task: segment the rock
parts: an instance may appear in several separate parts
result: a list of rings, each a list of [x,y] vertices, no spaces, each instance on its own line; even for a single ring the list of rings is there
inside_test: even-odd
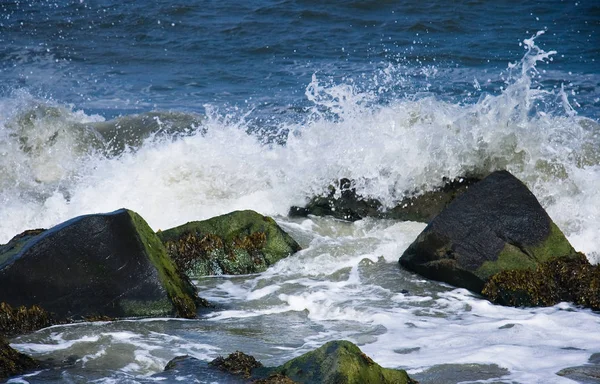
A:
[[[205,380],[209,378],[214,379],[221,383],[289,384],[306,384],[310,383],[331,384],[416,384],[417,382],[409,378],[404,370],[385,369],[380,366],[362,352],[357,346],[347,341],[332,341],[315,350],[291,360],[279,367],[265,367],[253,357],[237,351],[226,358],[220,357],[207,364],[188,356],[180,356],[168,363],[164,373],[152,377],[163,378],[170,371],[175,370],[178,376],[184,376],[189,379],[201,378]]]
[[[190,383],[198,382],[207,383],[232,384],[246,384],[250,381],[242,376],[233,375],[228,372],[222,371],[206,362],[187,355],[176,357],[167,363],[164,372],[152,375],[150,382],[162,382],[173,383],[177,382]]]
[[[263,365],[252,356],[247,355],[237,350],[226,358],[218,357],[208,364],[222,371],[227,372],[233,375],[241,376],[248,379],[251,375],[253,369],[262,367]]]
[[[445,282],[480,293],[486,284],[495,275],[508,270],[533,271],[542,263],[559,258],[576,258],[577,254],[560,230],[553,222],[527,187],[507,171],[499,171],[493,173],[480,182],[470,187],[467,192],[455,199],[447,208],[434,218],[404,253],[399,261],[404,268],[418,273],[425,277]]]
[[[350,342],[341,340],[329,342],[314,351],[305,354],[294,359],[275,369],[277,373],[284,375],[295,382],[302,383],[343,384],[394,384],[417,383],[410,379],[405,371],[383,368],[362,352],[357,346]]]
[[[313,197],[305,207],[291,207],[289,216],[305,216],[309,215],[322,216],[331,216],[342,220],[355,221],[368,217],[406,221],[428,222],[443,210],[450,202],[463,193],[473,184],[480,180],[479,178],[460,178],[453,180],[444,179],[443,187],[421,193],[412,193],[391,209],[385,209],[382,203],[375,199],[367,198],[357,194],[352,181],[348,179],[341,179],[336,186],[330,186],[328,195]]]
[[[470,177],[466,178],[458,178],[453,180],[443,179],[444,183],[442,187],[416,195],[410,196],[404,199],[393,208],[383,213],[382,218],[406,221],[411,221],[428,223],[436,216],[444,210],[453,200],[467,191],[470,186],[481,180],[480,178]]]
[[[513,306],[551,306],[563,301],[567,301],[596,310],[600,310],[600,266],[590,264],[586,256],[579,252],[576,256],[557,258],[540,263],[534,270],[506,270],[493,275],[483,288],[482,294],[495,303]]]
[[[591,356],[587,364],[575,367],[566,368],[558,372],[557,375],[565,377],[574,381],[578,383],[585,384],[596,384],[600,382],[600,353],[596,353]]]
[[[254,380],[250,383],[255,384],[297,384],[296,382],[292,380],[288,377],[282,374],[277,373],[273,373],[266,378]]]
[[[5,340],[0,337],[0,379],[8,378],[8,377],[23,373],[26,371],[33,369],[39,366],[37,362],[31,358],[12,349]]]
[[[0,257],[0,301],[15,307],[22,306],[38,306],[51,313],[58,319],[74,319],[161,316],[176,315],[193,319],[196,313],[196,292],[192,284],[177,270],[157,236],[139,215],[129,210],[122,209],[111,213],[80,216],[28,238],[24,236],[13,240],[3,247],[5,251]]]
[[[50,314],[38,306],[34,305],[32,307],[28,308],[24,306],[14,309],[3,301],[0,305],[0,335],[6,337],[10,337],[44,328],[54,324],[55,323]]]
[[[271,265],[283,258],[300,250],[300,246],[270,218],[249,210],[233,212],[225,215],[215,217],[208,220],[191,222],[175,228],[157,232],[163,242],[170,256],[189,277],[196,278],[209,275],[258,273],[265,270]]]
[[[344,178],[340,180],[336,186],[330,186],[328,195],[314,197],[304,208],[300,207],[291,207],[289,214],[291,216],[306,216],[310,214],[317,216],[331,216],[340,219],[350,221],[356,221],[366,217],[380,217],[383,206],[378,200],[365,198],[361,195],[357,194],[352,181]],[[339,190],[339,195],[336,191]]]

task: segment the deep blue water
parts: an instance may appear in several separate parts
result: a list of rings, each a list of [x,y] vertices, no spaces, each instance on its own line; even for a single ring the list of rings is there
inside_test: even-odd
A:
[[[203,113],[205,103],[222,108],[243,107],[265,117],[292,118],[306,106],[305,89],[314,73],[322,80],[337,83],[352,83],[361,89],[376,91],[378,104],[405,97],[419,97],[424,91],[455,102],[476,102],[482,92],[498,94],[506,79],[508,63],[518,61],[524,52],[521,42],[543,29],[547,33],[536,41],[542,49],[558,51],[551,62],[539,66],[541,87],[548,89],[564,86],[581,115],[596,118],[600,115],[600,4],[590,0],[521,2],[517,1],[330,1],[185,1],[181,0],[133,1],[101,0],[23,1],[3,0],[0,5],[0,96],[9,97],[17,90],[24,90],[41,99],[48,99],[109,118],[114,116],[153,110],[182,110]],[[394,80],[380,87],[380,71],[394,67]],[[481,85],[481,90],[473,89],[474,79]]]

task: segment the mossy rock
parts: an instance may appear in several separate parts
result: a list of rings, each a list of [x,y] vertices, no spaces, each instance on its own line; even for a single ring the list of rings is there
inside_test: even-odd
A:
[[[591,265],[584,254],[578,253],[576,257],[570,258],[558,258],[546,261],[538,265],[533,269],[509,270],[503,271],[492,276],[485,286],[482,292],[490,301],[504,305],[517,306],[551,306],[563,301],[568,301],[600,311],[600,265]]]
[[[382,203],[376,199],[365,197],[357,193],[352,180],[344,178],[339,180],[335,185],[330,185],[326,194],[314,197],[303,207],[292,207],[289,212],[289,216],[305,216],[309,215],[322,216],[329,216],[348,221],[356,221],[368,217],[406,221],[412,221],[428,223],[456,198],[466,191],[469,187],[482,179],[474,177],[465,177],[452,180],[442,178],[443,186],[420,193],[406,191],[406,197],[392,208],[386,210]]]
[[[311,384],[315,383],[324,384],[416,384],[417,382],[411,379],[404,370],[398,370],[382,368],[366,355],[355,345],[347,341],[332,341],[313,351],[291,360],[278,367],[265,367],[253,357],[237,351],[224,358],[220,357],[207,364],[197,359],[187,356],[177,357],[168,363],[164,373],[152,376],[158,378],[171,378],[173,372],[180,377],[184,376],[191,381],[196,378],[200,378],[204,381],[210,379],[215,382],[269,384]]]
[[[170,316],[195,317],[197,297],[195,288],[170,259],[161,241],[143,219],[135,212],[123,209],[111,213],[80,216],[29,238],[23,245],[8,248],[8,255],[0,256],[4,261],[0,266],[0,301],[14,307],[27,306],[38,306],[52,314],[59,320],[70,319]]]
[[[10,337],[41,329],[47,327],[56,323],[48,312],[38,306],[34,305],[29,308],[23,306],[14,309],[8,304],[3,301],[0,305],[0,336]]]
[[[301,249],[298,243],[282,230],[272,218],[261,215],[253,211],[248,210],[232,212],[203,221],[190,222],[181,226],[167,230],[158,232],[158,236],[163,242],[170,256],[189,277],[194,278],[210,275],[219,275],[223,274],[236,275],[262,272],[281,259],[290,255]]]
[[[415,383],[404,370],[399,370],[383,368],[366,355],[355,345],[348,341],[341,340],[329,342],[317,349],[291,360],[279,367],[275,368],[274,372],[281,374],[298,383],[347,384],[396,384]]]
[[[0,336],[0,379],[4,379],[12,376],[17,375],[36,368],[39,366],[38,362],[27,356],[18,352],[9,346],[7,342],[2,338]]]
[[[0,267],[10,259],[19,253],[23,247],[32,239],[36,237],[47,230],[43,229],[34,229],[32,230],[27,230],[15,236],[6,244],[0,246]]]
[[[404,253],[399,261],[404,268],[418,273],[425,277],[462,287],[481,293],[485,285],[493,276],[506,271],[533,271],[542,263],[560,258],[572,259],[578,256],[566,238],[525,185],[507,171],[499,171],[493,173],[480,182],[471,186],[466,192],[454,200],[447,208],[434,218]]]
[[[252,356],[244,354],[243,352],[237,351],[224,358],[224,357],[219,356],[208,364],[222,371],[227,372],[233,375],[241,376],[245,378],[250,378],[253,369],[262,367],[263,365]]]

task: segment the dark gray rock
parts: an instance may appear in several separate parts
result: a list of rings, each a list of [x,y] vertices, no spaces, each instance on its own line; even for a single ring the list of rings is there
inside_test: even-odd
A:
[[[587,364],[575,367],[566,368],[562,370],[557,373],[559,375],[575,381],[576,382],[582,384],[596,384],[600,383],[600,353],[596,353],[591,356]]]
[[[427,223],[443,210],[450,202],[463,193],[473,184],[480,180],[479,178],[460,178],[453,180],[445,179],[442,187],[420,193],[414,193],[410,194],[391,209],[385,209],[380,201],[362,196],[357,194],[352,181],[348,179],[341,179],[336,186],[330,186],[328,194],[312,198],[305,207],[292,207],[289,212],[290,216],[306,216],[310,215],[321,216],[329,216],[348,221],[356,221],[368,217],[406,221],[423,222]]]
[[[36,305],[55,315],[57,319],[75,319],[105,317],[136,317],[177,315],[185,317],[194,317],[196,313],[196,292],[190,282],[179,273],[159,239],[142,218],[134,212],[122,209],[111,213],[80,216],[48,230],[19,237],[3,247],[4,253],[0,255],[0,302],[5,302],[13,307]]]
[[[404,268],[418,273],[425,277],[466,288],[479,293],[483,290],[485,284],[493,275],[506,270],[534,270],[540,263],[560,257],[576,257],[576,253],[560,230],[552,221],[535,197],[522,182],[506,171],[499,171],[493,173],[480,182],[472,186],[463,194],[454,200],[447,208],[434,218],[404,253],[399,261]]]

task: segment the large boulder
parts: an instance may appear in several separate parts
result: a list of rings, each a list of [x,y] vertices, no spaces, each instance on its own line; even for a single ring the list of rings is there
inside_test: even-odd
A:
[[[258,273],[263,271],[281,259],[300,250],[298,243],[282,230],[272,218],[261,215],[253,211],[247,210],[233,212],[203,221],[190,222],[178,227],[163,231],[159,231],[158,235],[163,242],[170,256],[189,277],[196,278],[209,275]]]
[[[407,196],[392,208],[386,209],[381,202],[375,199],[365,197],[357,193],[353,181],[345,178],[340,180],[336,186],[330,185],[327,194],[313,197],[304,207],[292,207],[289,212],[290,216],[305,216],[309,215],[322,216],[329,216],[348,221],[356,221],[368,217],[397,220],[423,222],[428,223],[457,197],[463,193],[473,184],[481,179],[472,177],[451,180],[444,178],[442,187],[418,193],[406,192]]]
[[[472,186],[463,194],[454,200],[447,208],[434,218],[404,253],[399,261],[403,267],[427,277],[480,293],[494,276],[506,271],[533,271],[541,265],[557,259],[568,260],[575,259],[579,256],[559,229],[525,185],[507,171],[499,171],[493,173],[480,182]],[[505,304],[506,299],[513,294],[522,295],[523,299],[518,301],[517,305],[537,305],[515,288],[512,293],[499,293],[493,300]]]
[[[111,213],[80,216],[45,231],[25,233],[12,240],[0,250],[4,251],[0,256],[0,301],[14,307],[27,306],[38,306],[53,314],[55,319],[81,319],[162,316],[176,315],[189,318],[195,317],[197,297],[195,287],[176,268],[158,237],[139,215],[129,210],[122,209]]]

